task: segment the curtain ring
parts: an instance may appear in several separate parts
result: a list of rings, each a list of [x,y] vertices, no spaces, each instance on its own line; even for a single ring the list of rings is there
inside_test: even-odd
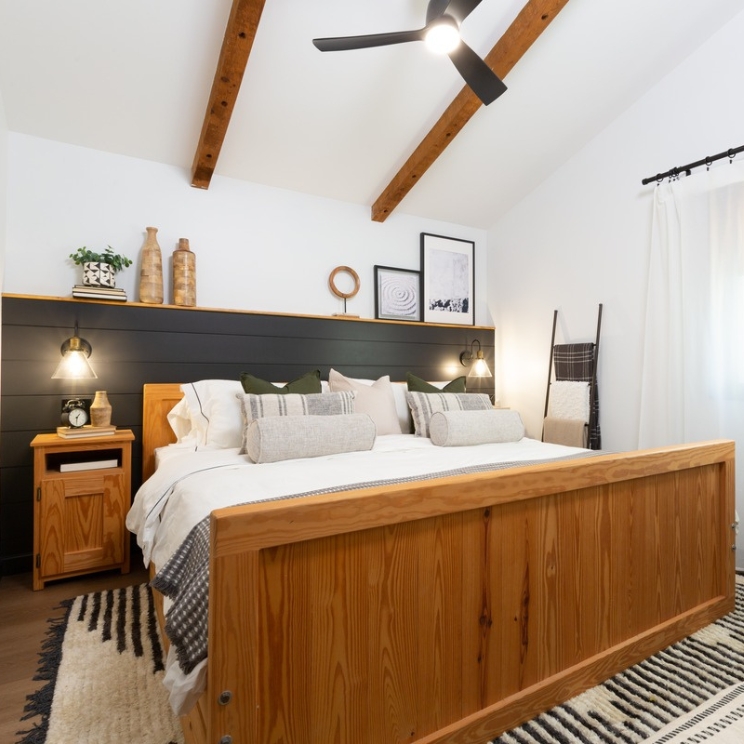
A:
[[[708,170],[709,171],[713,161],[710,157],[711,156],[706,156],[705,160],[706,170]]]
[[[732,164],[736,154],[733,149],[729,149],[727,153],[729,160],[730,164]]]

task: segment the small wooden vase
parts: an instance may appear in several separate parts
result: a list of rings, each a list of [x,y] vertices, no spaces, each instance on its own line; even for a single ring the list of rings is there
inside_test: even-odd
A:
[[[95,427],[109,426],[111,422],[112,412],[112,407],[108,399],[106,391],[96,391],[94,400],[90,407],[91,425]]]
[[[189,239],[181,238],[177,248],[173,253],[172,260],[174,305],[194,307],[196,304],[196,277],[195,254],[189,250]]]
[[[163,279],[161,250],[156,238],[157,228],[153,227],[146,227],[147,235],[142,251],[141,270],[140,276],[139,293],[140,302],[154,304],[163,304]]]

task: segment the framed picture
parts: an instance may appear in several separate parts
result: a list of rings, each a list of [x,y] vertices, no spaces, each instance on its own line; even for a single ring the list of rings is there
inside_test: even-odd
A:
[[[375,318],[380,319],[407,321],[421,321],[421,284],[419,271],[374,265],[375,283]]]
[[[429,322],[474,325],[474,242],[431,234],[421,233],[421,265],[422,275],[421,288],[423,312],[423,320]]]

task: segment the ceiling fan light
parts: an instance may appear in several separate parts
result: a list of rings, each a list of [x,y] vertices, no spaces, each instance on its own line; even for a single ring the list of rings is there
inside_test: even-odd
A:
[[[440,54],[446,54],[451,52],[456,49],[460,42],[460,37],[458,29],[454,23],[446,22],[441,22],[434,25],[426,32],[425,39],[425,44],[430,51]]]

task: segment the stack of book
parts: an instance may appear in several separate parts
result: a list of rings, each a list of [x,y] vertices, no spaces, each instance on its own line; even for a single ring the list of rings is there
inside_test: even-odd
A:
[[[111,435],[116,433],[116,426],[112,425],[95,427],[91,425],[87,425],[77,428],[72,428],[64,426],[57,427],[57,435],[64,438],[80,438],[100,436]]]
[[[126,301],[127,297],[124,289],[113,287],[114,288],[82,285],[74,285],[72,291],[72,296],[76,298],[84,298],[104,300],[109,300]]]

